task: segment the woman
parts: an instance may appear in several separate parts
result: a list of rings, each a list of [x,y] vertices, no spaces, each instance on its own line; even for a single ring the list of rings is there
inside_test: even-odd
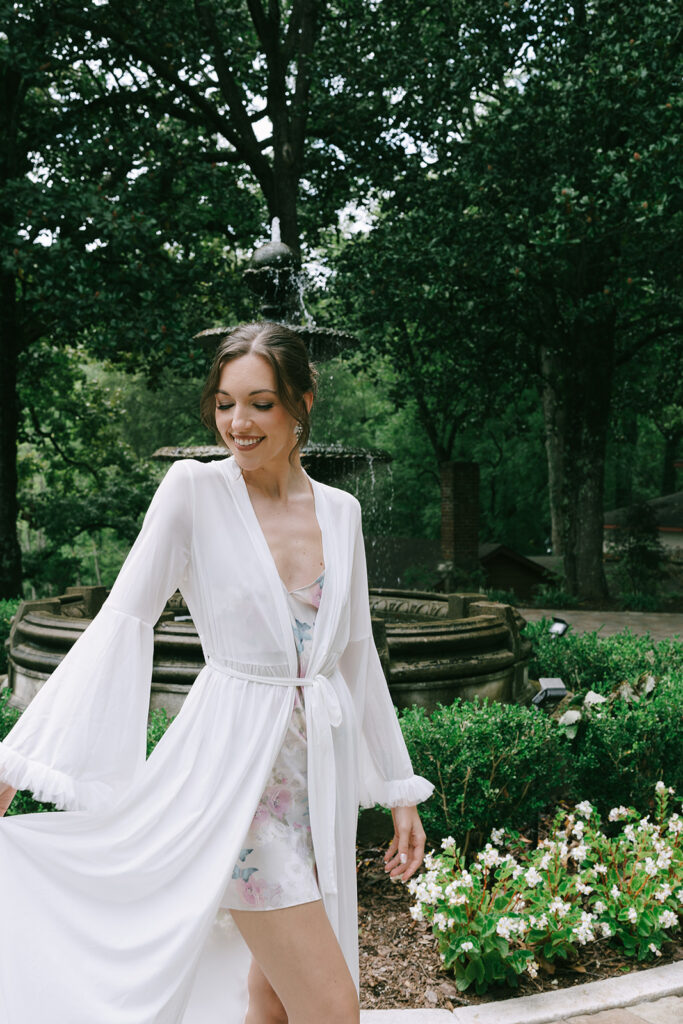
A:
[[[409,878],[421,864],[425,838],[415,806],[431,794],[432,784],[414,776],[372,638],[359,504],[347,493],[309,479],[298,454],[307,439],[316,380],[301,338],[281,325],[264,323],[241,326],[220,343],[201,399],[202,419],[221,436],[232,457],[209,465],[187,460],[173,465],[155,494],[141,531],[102,609],[0,746],[0,802],[26,787],[67,813],[15,816],[0,822],[0,876],[5,880],[0,928],[0,1019],[5,1024],[42,1024],[48,1004],[51,1024],[161,1024],[243,1020],[244,1006],[234,999],[244,961],[236,951],[216,957],[216,923],[230,913],[251,954],[247,1024],[357,1021],[357,921],[355,895],[355,832],[358,804],[392,806],[395,832],[385,859],[391,879]],[[200,637],[206,662],[174,722],[145,762],[145,733],[155,622],[175,589],[182,590]]]

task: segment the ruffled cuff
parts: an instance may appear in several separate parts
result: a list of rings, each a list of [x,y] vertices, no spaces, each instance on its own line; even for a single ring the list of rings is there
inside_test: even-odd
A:
[[[113,793],[110,786],[93,780],[78,780],[52,767],[30,759],[8,747],[6,743],[0,742],[0,780],[16,790],[30,790],[38,801],[55,804],[59,810],[88,810],[97,808],[111,801]]]
[[[372,790],[361,781],[360,800],[360,806],[365,808],[372,807],[377,804],[389,808],[403,806],[413,806],[428,799],[434,791],[434,785],[426,779],[418,775],[414,775],[405,779],[386,781],[378,780]]]

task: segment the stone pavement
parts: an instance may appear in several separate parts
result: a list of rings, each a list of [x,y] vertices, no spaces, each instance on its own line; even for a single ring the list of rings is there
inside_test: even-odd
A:
[[[598,631],[603,635],[610,635],[628,629],[637,634],[649,633],[655,641],[677,636],[683,643],[683,613],[659,613],[573,610],[567,609],[553,609],[520,608],[520,613],[528,622],[537,622],[543,618],[550,619],[554,616],[564,619],[579,633]]]

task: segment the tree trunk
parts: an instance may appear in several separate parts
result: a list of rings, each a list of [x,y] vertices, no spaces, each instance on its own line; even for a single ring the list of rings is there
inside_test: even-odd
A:
[[[15,282],[11,274],[3,274],[0,278],[0,599],[20,597],[22,592],[22,576],[21,553],[16,526],[18,514],[17,487],[17,450],[19,411],[17,388],[18,356],[20,348],[20,328],[17,320]]]
[[[607,438],[614,367],[614,324],[602,322],[596,325],[577,326],[577,336],[571,339],[563,352],[545,350],[540,353],[543,369],[543,395],[553,528],[557,533],[564,563],[565,584],[569,592],[583,599],[599,601],[608,596],[603,564],[604,479]]]
[[[677,470],[675,465],[676,461],[682,457],[681,445],[683,441],[683,427],[673,430],[665,436],[665,444],[662,471],[661,486],[661,495],[669,495],[676,491]]]

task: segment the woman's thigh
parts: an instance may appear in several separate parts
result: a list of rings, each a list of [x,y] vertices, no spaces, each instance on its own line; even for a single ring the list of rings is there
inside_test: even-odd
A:
[[[334,1024],[356,1024],[359,1018],[357,993],[345,960],[322,903],[318,900],[291,907],[268,911],[231,911],[236,924],[256,961],[285,1008],[290,1024],[318,1024],[322,1020]]]

